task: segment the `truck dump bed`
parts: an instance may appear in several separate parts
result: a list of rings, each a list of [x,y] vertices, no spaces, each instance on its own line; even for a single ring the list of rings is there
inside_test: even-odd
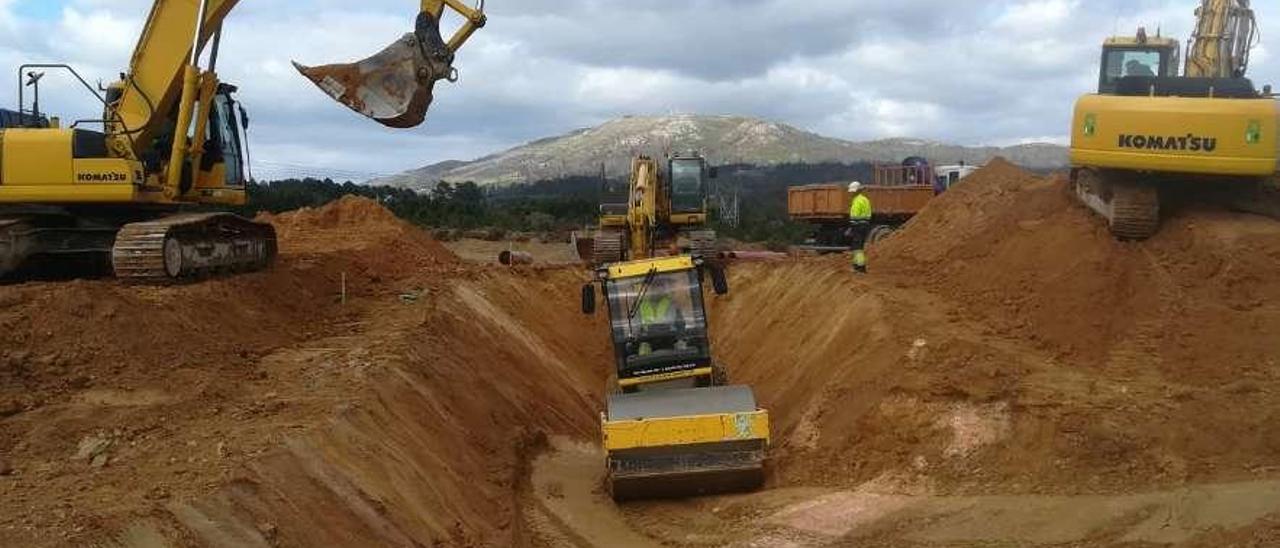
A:
[[[844,185],[813,185],[788,188],[788,212],[792,219],[799,220],[839,220],[848,218],[851,201],[851,196]]]
[[[829,184],[793,187],[788,190],[788,211],[791,218],[800,221],[835,221],[847,219],[852,198],[845,185]],[[919,212],[934,196],[934,191],[931,185],[902,185],[898,186],[864,186],[864,191],[872,202],[876,216],[912,216]]]

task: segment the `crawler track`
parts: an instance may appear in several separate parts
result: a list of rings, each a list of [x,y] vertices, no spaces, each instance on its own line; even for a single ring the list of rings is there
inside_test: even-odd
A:
[[[273,261],[277,253],[276,232],[271,225],[258,223],[227,213],[174,214],[154,221],[134,223],[124,226],[118,234],[112,252],[112,262],[117,278],[136,282],[160,282],[204,276],[219,272],[262,270]]]
[[[1074,176],[1074,189],[1078,199],[1093,211],[1107,220],[1112,234],[1120,240],[1140,241],[1148,239],[1158,232],[1160,224],[1160,202],[1158,189],[1154,182],[1137,180],[1123,180],[1121,174],[1082,168]]]
[[[620,262],[624,260],[625,237],[623,233],[618,231],[601,231],[594,240],[592,263],[596,265],[603,265]]]
[[[717,233],[713,230],[698,230],[688,232],[687,236],[689,243],[689,252],[696,256],[709,257],[713,257],[717,255],[718,251]]]

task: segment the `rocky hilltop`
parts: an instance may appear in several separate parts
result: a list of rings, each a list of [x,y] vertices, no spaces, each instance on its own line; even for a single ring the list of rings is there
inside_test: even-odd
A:
[[[613,120],[599,126],[536,141],[469,162],[449,161],[428,166],[372,182],[415,188],[429,188],[442,179],[453,182],[472,181],[483,184],[516,184],[569,175],[597,174],[603,165],[612,174],[625,173],[632,155],[639,153],[660,155],[667,151],[698,150],[716,164],[741,163],[767,165],[791,162],[894,162],[909,156],[923,156],[939,163],[983,163],[994,156],[1001,156],[1024,167],[1035,169],[1063,168],[1067,162],[1066,148],[1050,144],[1031,144],[1008,147],[967,147],[915,139],[890,139],[862,142],[855,142],[822,136],[779,123],[738,116],[677,115],[656,117],[631,116]]]

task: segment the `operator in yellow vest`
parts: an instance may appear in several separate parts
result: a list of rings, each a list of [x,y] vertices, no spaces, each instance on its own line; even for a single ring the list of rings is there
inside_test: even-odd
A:
[[[667,278],[658,275],[646,292],[639,304],[638,314],[642,328],[664,325],[671,325],[676,323],[678,319],[677,308],[674,298],[672,285]],[[653,352],[653,345],[651,341],[644,341],[639,345],[638,354],[643,356]]]
[[[865,274],[867,270],[867,256],[865,252],[865,242],[870,231],[873,214],[873,207],[871,201],[862,190],[862,186],[860,182],[855,181],[849,185],[848,190],[853,196],[850,209],[850,230],[849,234],[852,247],[852,265],[855,272]]]

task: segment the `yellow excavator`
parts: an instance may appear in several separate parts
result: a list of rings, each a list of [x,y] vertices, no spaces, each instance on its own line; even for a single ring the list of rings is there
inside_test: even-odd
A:
[[[716,295],[727,294],[728,285],[723,268],[688,255],[611,264],[596,270],[596,282],[583,287],[582,312],[592,315],[596,309],[597,284],[602,291],[610,321],[615,367],[606,387],[606,409],[601,415],[602,444],[606,453],[607,488],[615,501],[691,496],[756,489],[764,483],[764,464],[770,438],[769,414],[759,408],[750,387],[729,385],[725,369],[712,356],[704,298],[704,279],[710,277]]]
[[[604,198],[600,207],[599,226],[593,239],[584,239],[577,244],[581,256],[584,249],[590,249],[590,257],[587,261],[597,266],[634,259],[650,258],[673,251],[708,257],[716,253],[717,233],[708,227],[708,210],[709,180],[717,178],[719,170],[708,166],[706,159],[695,152],[667,157],[665,169],[656,159],[646,156],[637,156],[632,161],[629,183],[624,197],[620,192]]]
[[[1159,35],[1151,37],[1141,28],[1135,37],[1110,37],[1103,46],[1098,92],[1080,98],[1075,107],[1071,142],[1072,184],[1078,198],[1088,207],[1108,220],[1113,235],[1122,240],[1143,240],[1159,232],[1162,194],[1188,188],[1208,189],[1238,196],[1251,194],[1276,174],[1280,143],[1280,111],[1268,85],[1260,92],[1246,76],[1250,53],[1258,38],[1256,20],[1249,0],[1202,0],[1196,14],[1196,29],[1187,49],[1186,63],[1180,75],[1180,42]]]
[[[67,65],[27,64],[18,73],[36,93],[30,110],[20,95],[18,110],[0,112],[0,278],[41,263],[78,259],[111,264],[117,277],[143,281],[172,280],[217,272],[261,269],[270,264],[277,250],[273,227],[227,213],[187,211],[192,206],[228,206],[246,203],[246,112],[234,98],[236,87],[220,81],[216,72],[225,19],[240,2],[236,0],[155,0],[126,71],[101,94]],[[486,21],[482,4],[472,8],[456,0],[422,0],[415,28],[378,54],[357,63],[297,68],[330,96],[363,115],[392,128],[414,127],[424,121],[436,81],[458,79],[453,64],[455,53]],[[68,125],[39,111],[39,78],[48,70],[67,71],[103,106],[101,120],[79,120]],[[440,23],[448,8],[465,20],[447,43],[441,35]]]

